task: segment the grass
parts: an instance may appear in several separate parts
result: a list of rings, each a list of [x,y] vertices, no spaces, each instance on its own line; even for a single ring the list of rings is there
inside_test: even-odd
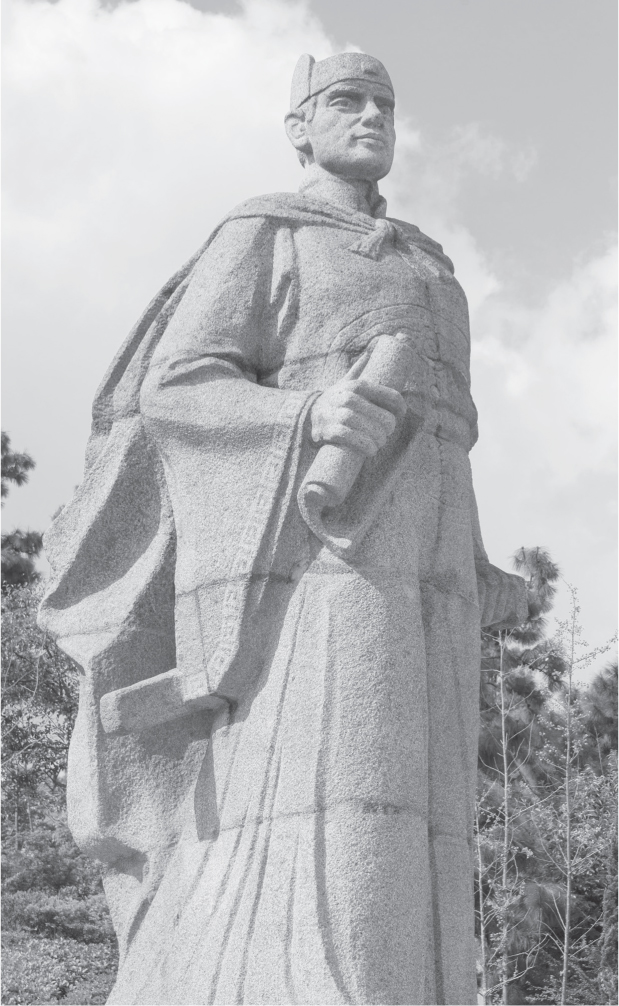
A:
[[[83,943],[64,936],[46,937],[23,930],[10,930],[2,934],[2,1003],[11,1006],[15,1004],[50,1004],[61,1003],[87,1005],[105,1003],[115,979],[118,957],[115,942]]]

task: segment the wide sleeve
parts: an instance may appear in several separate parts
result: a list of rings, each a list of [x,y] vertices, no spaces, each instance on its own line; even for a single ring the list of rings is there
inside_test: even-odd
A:
[[[104,733],[99,713],[101,696],[173,669],[211,674],[211,687],[242,688],[243,680],[230,683],[230,673],[249,610],[258,606],[260,594],[280,559],[275,555],[299,468],[305,417],[314,395],[262,387],[259,382],[264,337],[277,322],[277,303],[271,304],[273,226],[262,220],[228,221],[190,263],[155,298],[115,358],[95,401],[90,456],[83,482],[45,537],[52,572],[40,613],[40,623],[79,664],[82,672],[79,712],[71,743],[67,790],[70,827],[81,848],[114,867],[105,880],[117,927],[128,932],[131,918],[152,895],[163,861],[182,827],[182,807],[204,756],[210,725],[206,712],[142,732],[117,736]],[[145,856],[149,881],[137,882]]]
[[[161,457],[177,533],[176,588],[177,668],[193,676],[204,671],[208,690],[235,699],[244,682],[237,680],[233,667],[247,619],[255,612],[268,580],[287,573],[273,568],[281,530],[293,502],[304,439],[303,426],[315,393],[261,386],[265,349],[278,329],[277,305],[270,294],[279,284],[273,273],[273,250],[278,226],[264,219],[233,219],[224,226],[196,266],[190,284],[157,349],[142,388],[141,409],[145,425]]]

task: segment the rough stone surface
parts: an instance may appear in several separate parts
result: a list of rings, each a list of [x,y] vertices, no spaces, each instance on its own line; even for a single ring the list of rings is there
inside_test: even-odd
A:
[[[382,84],[360,82],[365,111],[336,103],[332,86],[318,96],[315,130],[332,121],[333,148],[347,135],[368,171],[333,172],[317,152],[301,191],[254,198],[230,213],[194,258],[154,298],[112,365],[96,398],[84,481],[45,537],[53,577],[39,617],[84,671],[80,710],[71,746],[68,793],[70,825],[80,846],[107,864],[105,887],[121,946],[121,964],[110,1004],[289,1003],[474,1003],[472,820],[476,773],[480,624],[514,624],[526,613],[524,582],[489,565],[479,530],[467,453],[476,440],[476,411],[469,392],[469,336],[466,298],[441,247],[409,223],[386,219],[375,181],[387,172],[373,151],[394,146],[387,111],[378,105]],[[402,392],[407,409],[380,450],[364,459],[341,443],[335,469],[316,460],[328,446],[312,437],[324,392],[361,369],[382,335],[406,340],[404,370],[380,378]],[[341,504],[318,506],[314,534],[301,512],[309,472],[321,468],[323,483],[353,484]],[[364,142],[359,127],[379,135]]]

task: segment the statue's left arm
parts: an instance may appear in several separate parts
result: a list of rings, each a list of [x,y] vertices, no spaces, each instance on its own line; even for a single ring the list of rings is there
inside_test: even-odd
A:
[[[527,588],[523,578],[515,574],[510,574],[493,565],[489,562],[482,538],[476,502],[473,496],[471,505],[473,538],[481,623],[482,628],[510,628],[520,625],[526,620],[528,612]]]

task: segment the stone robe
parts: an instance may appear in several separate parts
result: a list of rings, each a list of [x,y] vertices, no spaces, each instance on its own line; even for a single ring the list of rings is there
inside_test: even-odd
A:
[[[480,624],[516,623],[526,612],[523,581],[489,566],[480,535],[467,455],[476,438],[476,413],[469,391],[469,338],[466,299],[441,248],[409,224],[378,225],[371,218],[310,197],[283,194],[250,201],[229,215],[202,250],[157,297],[118,356],[97,398],[85,481],[46,538],[54,575],[40,618],[84,669],[80,714],[70,752],[69,819],[78,843],[107,864],[105,886],[121,945],[121,965],[110,1003],[351,1003],[476,1003],[472,846],[477,746]],[[327,515],[325,542],[314,537],[301,517],[295,494],[317,451],[309,435],[309,411],[320,391],[342,378],[378,334],[408,332],[416,354],[403,397],[424,423],[419,431],[404,420],[376,458],[367,461],[348,501]],[[228,700],[224,712],[193,714],[134,736],[106,737],[97,716],[101,694],[176,666],[187,673],[203,670],[210,691]],[[354,537],[357,548],[342,558],[329,547],[329,534]]]

